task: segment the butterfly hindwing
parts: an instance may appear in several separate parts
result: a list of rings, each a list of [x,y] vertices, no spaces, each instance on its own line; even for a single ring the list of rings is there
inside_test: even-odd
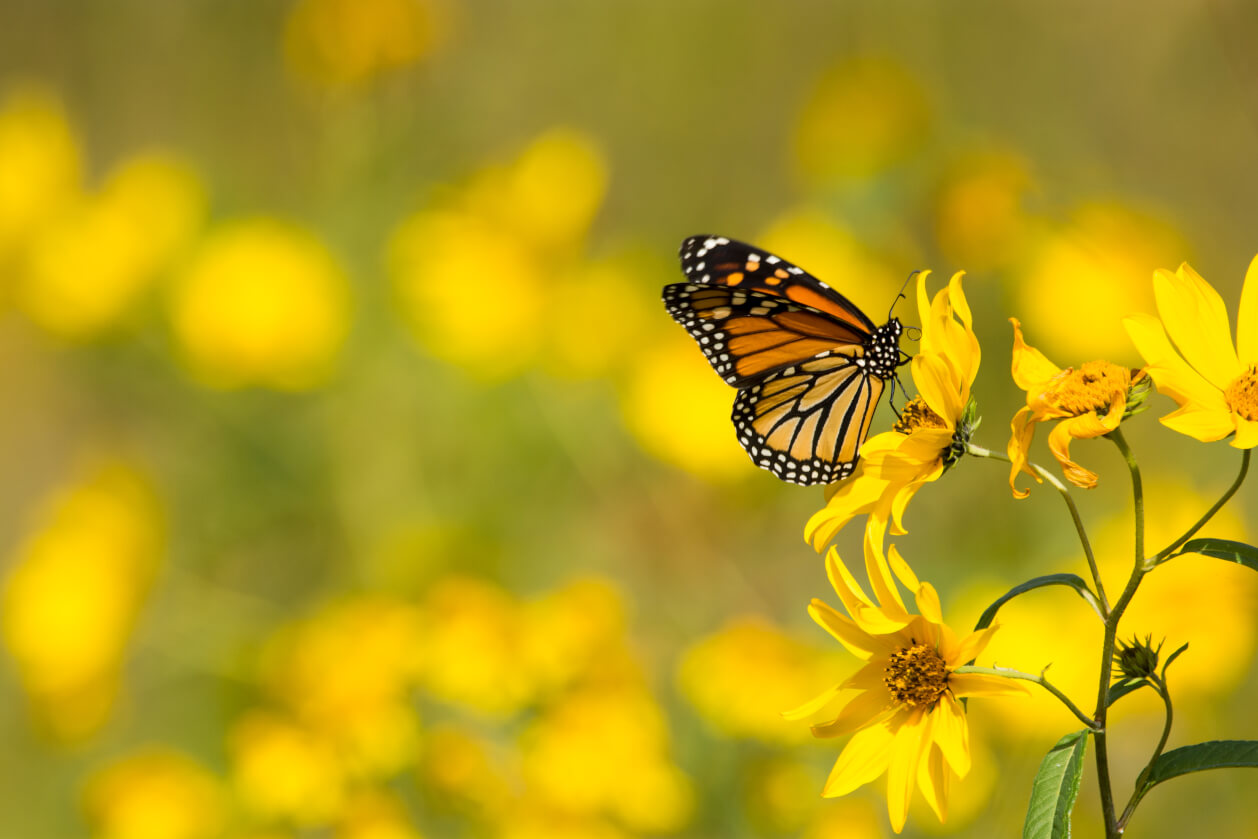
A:
[[[867,335],[875,330],[875,324],[849,300],[825,283],[801,268],[775,255],[739,241],[717,236],[700,235],[689,237],[683,242],[679,252],[683,274],[693,283],[739,287],[790,299],[794,302],[828,314]]]
[[[738,391],[732,414],[738,440],[756,464],[788,482],[806,485],[830,483],[849,476],[853,469],[884,387],[884,379],[870,375],[848,356],[828,354],[771,373],[761,381]]]

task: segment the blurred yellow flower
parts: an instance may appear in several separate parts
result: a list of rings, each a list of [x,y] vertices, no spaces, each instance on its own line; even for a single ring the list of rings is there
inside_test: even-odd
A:
[[[1150,267],[1174,263],[1187,251],[1182,235],[1167,222],[1116,203],[1096,202],[1080,206],[1067,225],[1043,232],[1029,247],[1029,260],[1016,274],[1017,305],[1029,330],[1043,337],[1048,352],[1069,357],[1118,357],[1131,351],[1120,328],[1121,319],[1135,310],[1149,310],[1151,302],[1148,279]],[[1063,301],[1086,301],[1087,304],[1071,305],[1063,320]]]
[[[906,404],[893,430],[868,439],[860,450],[861,458],[853,477],[827,488],[828,504],[805,524],[805,537],[819,553],[854,516],[867,514],[884,526],[889,522],[893,534],[904,534],[902,515],[909,501],[925,483],[936,480],[963,455],[974,421],[965,417],[970,405],[970,391],[980,363],[980,348],[972,327],[972,316],[961,285],[961,271],[931,300],[926,291],[927,270],[918,274],[917,298],[922,328],[919,352],[912,359],[911,373],[919,395]]]
[[[549,290],[552,302],[547,308],[543,362],[546,370],[557,377],[568,379],[587,379],[601,377],[630,365],[633,356],[657,313],[648,303],[653,301],[645,294],[633,267],[620,261],[603,260],[578,266],[571,275],[556,282]]]
[[[476,815],[493,818],[506,808],[516,791],[518,772],[518,754],[513,750],[508,754],[502,745],[466,730],[449,725],[443,725],[426,732],[419,769],[420,782],[445,806],[455,809],[470,808]]]
[[[316,826],[330,824],[343,810],[346,792],[344,769],[334,747],[318,736],[286,719],[267,712],[253,711],[236,722],[230,734],[233,782],[237,798],[246,812],[253,818],[264,821],[290,822],[302,826]]]
[[[430,53],[438,37],[440,25],[437,9],[430,0],[297,0],[290,9],[284,31],[284,55],[290,70],[302,80],[324,88],[335,88],[362,84],[388,72],[411,65]]]
[[[700,640],[684,652],[678,667],[677,678],[683,694],[708,723],[727,737],[751,738],[772,744],[794,744],[808,741],[807,732],[782,720],[779,710],[832,680],[835,671],[848,661],[799,641],[763,618],[747,616],[730,620],[717,632]]]
[[[0,170],[5,174],[0,180],[0,265],[8,261],[16,248],[20,247],[46,223],[54,218],[77,197],[80,187],[82,153],[76,136],[58,99],[49,91],[34,86],[16,86],[9,89],[0,105]]]
[[[670,332],[636,354],[619,402],[626,425],[646,451],[662,460],[708,480],[723,481],[738,479],[753,471],[746,469],[747,458],[737,443],[734,429],[729,419],[736,392],[716,376],[684,335]]]
[[[981,674],[956,674],[955,669],[980,656],[997,627],[993,627],[961,637],[943,623],[938,597],[929,583],[918,583],[902,560],[893,555],[890,563],[901,578],[913,581],[919,615],[907,611],[896,589],[877,569],[889,566],[878,539],[865,538],[866,562],[876,600],[867,596],[832,548],[827,557],[827,573],[849,616],[845,616],[816,598],[809,607],[811,617],[854,655],[867,663],[855,674],[804,705],[784,715],[791,720],[815,715],[846,691],[858,691],[833,720],[812,726],[815,737],[834,737],[854,733],[834,765],[822,793],[826,797],[843,796],[887,772],[888,810],[894,832],[903,830],[913,789],[918,787],[940,821],[946,820],[950,780],[967,775],[971,762],[963,698],[1024,693],[1026,689],[1012,680]]]
[[[16,550],[0,601],[4,645],[16,661],[19,678],[38,715],[55,737],[72,741],[92,734],[107,720],[117,696],[125,649],[159,564],[164,540],[163,513],[147,479],[132,466],[114,463],[97,466],[46,501],[40,522]]]
[[[936,236],[945,257],[952,263],[966,265],[972,272],[1010,263],[1024,243],[1028,221],[1021,202],[1033,183],[1026,159],[1011,151],[991,151],[967,154],[955,162],[945,174],[936,197]]]
[[[533,361],[542,340],[542,316],[546,301],[545,271],[526,243],[499,230],[477,216],[463,211],[423,211],[404,222],[390,239],[389,266],[405,313],[416,337],[430,354],[492,380],[516,373]]]
[[[589,577],[574,579],[539,598],[523,605],[520,614],[520,660],[536,683],[539,692],[554,693],[567,687],[591,669],[618,665],[616,660],[625,658],[626,608],[621,594],[610,581]]]
[[[930,104],[918,80],[901,64],[890,59],[877,57],[862,57],[847,60],[830,70],[818,83],[801,115],[796,138],[796,150],[799,164],[806,176],[824,182],[844,178],[865,177],[878,174],[906,159],[920,147],[931,122]]]
[[[113,171],[98,194],[83,199],[73,211],[64,213],[33,238],[17,294],[17,303],[35,323],[54,334],[73,339],[91,338],[126,315],[157,275],[188,242],[200,226],[205,210],[204,188],[195,172],[184,163],[161,154],[150,154],[133,157]]]
[[[1142,371],[1134,371],[1106,361],[1090,361],[1076,368],[1059,369],[1039,351],[1024,342],[1019,321],[1011,318],[1014,328],[1012,375],[1015,383],[1026,392],[1026,405],[1016,413],[1011,423],[1012,435],[1007,449],[1011,462],[1010,485],[1015,497],[1025,498],[1030,490],[1018,490],[1015,483],[1020,471],[1042,480],[1028,465],[1029,450],[1037,423],[1058,420],[1049,437],[1050,449],[1071,483],[1082,488],[1094,488],[1098,482],[1097,475],[1070,459],[1069,446],[1073,439],[1090,439],[1108,434],[1118,427],[1126,411],[1146,394],[1148,381]]]
[[[520,605],[510,594],[491,583],[471,578],[451,576],[437,582],[424,600],[424,650],[423,687],[436,699],[475,710],[490,716],[507,716],[517,711],[532,700],[537,686],[521,660]]]
[[[688,823],[693,807],[692,782],[667,759],[668,734],[663,712],[645,690],[633,684],[581,689],[568,694],[541,714],[521,735],[522,769],[531,800],[547,803],[560,812],[588,815],[606,814],[614,816],[630,830],[654,834],[675,831]]]
[[[84,793],[85,808],[94,839],[209,839],[220,836],[226,817],[225,795],[217,778],[197,763],[181,753],[164,748],[149,748],[131,754],[94,773],[88,780]]]
[[[210,234],[176,282],[171,301],[172,324],[185,364],[195,377],[211,387],[228,388],[257,385],[295,391],[316,386],[330,374],[349,327],[349,292],[345,274],[322,242],[310,234],[285,222],[264,218],[233,222]]]
[[[422,839],[423,834],[412,825],[413,820],[404,802],[394,793],[381,789],[373,789],[356,794],[348,803],[335,832],[334,839]]]
[[[1215,441],[1234,434],[1231,445],[1246,450],[1258,446],[1258,255],[1250,263],[1242,288],[1236,343],[1233,347],[1227,309],[1218,293],[1185,262],[1174,274],[1160,268],[1154,275],[1154,288],[1160,320],[1142,314],[1125,319],[1124,324],[1160,391],[1174,399],[1180,408],[1160,420],[1167,427],[1202,441]]]
[[[418,676],[422,647],[421,623],[417,608],[380,596],[364,597],[327,607],[309,619],[287,626],[271,640],[264,655],[264,678],[274,695],[282,700],[306,726],[335,742],[349,771],[370,776],[393,774],[414,760],[418,739],[418,719],[408,700]]]
[[[541,135],[509,166],[487,168],[442,205],[424,209],[402,222],[389,239],[388,267],[404,313],[421,345],[431,354],[490,380],[513,375],[534,362],[556,323],[570,329],[573,303],[562,296],[573,289],[553,277],[582,272],[572,268],[574,254],[603,198],[607,180],[606,166],[594,142],[576,132],[560,128]],[[625,291],[604,273],[602,289],[591,289],[592,303],[607,302],[598,295],[609,294],[613,305]],[[567,358],[559,357],[560,366],[571,361],[570,338]],[[591,312],[582,312],[581,324],[592,321]],[[589,331],[582,331],[576,340],[587,340]]]

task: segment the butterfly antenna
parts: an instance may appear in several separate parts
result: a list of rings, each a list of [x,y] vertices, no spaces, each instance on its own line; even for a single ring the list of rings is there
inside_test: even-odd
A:
[[[899,292],[893,301],[888,314],[888,321],[894,316],[894,310],[900,299],[908,299],[905,290],[909,284],[920,272],[920,270],[913,270],[908,276],[904,282]]]

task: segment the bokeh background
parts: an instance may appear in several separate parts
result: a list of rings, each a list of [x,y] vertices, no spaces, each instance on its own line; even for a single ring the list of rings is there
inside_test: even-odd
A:
[[[964,271],[983,351],[980,443],[1001,450],[1020,397],[1008,379],[1011,316],[1022,318],[1028,339],[1062,366],[1100,357],[1137,365],[1118,320],[1151,307],[1150,274],[1189,259],[1235,306],[1246,264],[1257,251],[1258,7],[1240,0],[1127,4],[1001,2],[458,2],[454,0],[0,0],[0,837],[116,839],[802,837],[888,836],[879,783],[837,802],[818,795],[838,748],[777,715],[843,677],[854,665],[804,614],[810,597],[834,598],[801,530],[823,493],[782,484],[749,464],[728,424],[732,396],[658,302],[682,237],[703,231],[751,240],[815,271],[881,320],[909,270]],[[897,544],[963,628],[1002,590],[1035,574],[1084,570],[1064,506],[1045,488],[1015,503],[1000,464],[969,460],[918,496]],[[1214,738],[1255,738],[1255,574],[1187,557],[1149,578],[1124,629],[1193,645],[1170,672],[1178,709],[1172,746]],[[1037,698],[970,703],[975,770],[955,791],[948,825],[915,808],[906,835],[1010,835],[1019,830],[1035,765],[1073,720],[1052,701]],[[1171,403],[1157,396],[1127,433],[1147,471],[1154,548],[1191,522],[1232,479],[1237,453],[1176,437],[1154,421]],[[1006,608],[994,660],[1049,675],[1089,706],[1099,627],[1069,594],[1044,590]],[[1251,774],[1213,772],[1160,788],[1141,806],[1132,835],[1258,837]],[[1113,446],[1084,441],[1074,451],[1103,481],[1080,500],[1114,587],[1130,563],[1127,478]],[[1157,736],[1159,709],[1135,695],[1116,708],[1115,768],[1122,796]],[[1247,539],[1257,496],[1248,487],[1206,532]],[[1076,819],[1076,836],[1099,836],[1090,769]],[[837,542],[844,558],[860,559],[855,525]]]

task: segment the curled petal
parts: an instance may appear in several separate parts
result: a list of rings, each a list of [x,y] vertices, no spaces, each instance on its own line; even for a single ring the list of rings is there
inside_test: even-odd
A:
[[[1239,449],[1251,449],[1258,445],[1258,422],[1253,421],[1237,416],[1236,421],[1236,435],[1229,445]]]
[[[1044,383],[1049,381],[1063,371],[1047,359],[1040,351],[1026,344],[1023,338],[1019,320],[1011,317],[1010,322],[1014,325],[1014,342],[1012,358],[1012,375],[1016,384],[1023,390],[1029,392],[1037,389]]]
[[[1030,475],[1040,484],[1043,479],[1028,466],[1028,450],[1034,434],[1034,426],[1030,407],[1023,407],[1015,415],[1011,423],[1011,438],[1007,447],[1007,453],[1011,461],[1009,483],[1014,497],[1020,499],[1029,496],[1029,490],[1019,490],[1016,486],[1016,480],[1020,472]]]
[[[1070,458],[1069,451],[1070,442],[1074,437],[1071,432],[1072,426],[1076,421],[1090,419],[1088,415],[1060,421],[1049,434],[1049,447],[1061,466],[1065,476],[1073,485],[1086,489],[1094,488],[1098,482],[1098,475],[1081,466]],[[1086,425],[1089,431],[1098,418],[1090,417],[1092,423]]]

